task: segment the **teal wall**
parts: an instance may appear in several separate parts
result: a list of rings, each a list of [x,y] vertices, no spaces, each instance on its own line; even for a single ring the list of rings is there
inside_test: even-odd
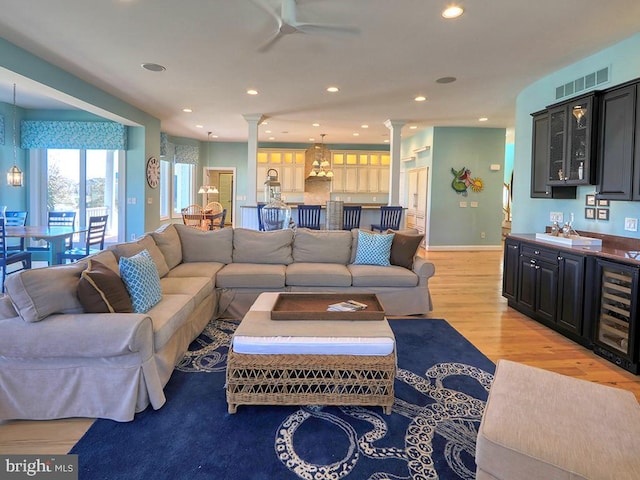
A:
[[[516,111],[513,204],[512,209],[513,220],[512,231],[516,233],[528,233],[544,231],[545,226],[550,225],[549,216],[550,211],[564,212],[564,221],[570,220],[570,213],[574,213],[574,227],[579,230],[590,231],[630,237],[640,238],[640,232],[632,232],[624,231],[624,217],[640,218],[640,202],[611,201],[609,221],[589,220],[584,219],[585,195],[595,192],[596,186],[578,187],[576,200],[530,199],[532,132],[532,120],[530,114],[543,109],[548,105],[555,103],[555,91],[556,87],[604,67],[610,67],[610,82],[599,87],[605,89],[640,77],[640,33],[549,75],[528,86],[517,96]]]
[[[490,128],[436,127],[423,130],[402,141],[401,158],[405,160],[412,156],[416,159],[403,162],[403,170],[430,165],[430,179],[428,243],[429,247],[455,247],[480,246],[493,247],[501,244],[503,170],[505,161],[505,129]],[[484,189],[477,193],[468,188],[467,197],[457,193],[451,186],[454,176],[450,169],[460,170],[463,166],[469,169],[472,177],[478,177],[484,182]],[[500,164],[500,171],[490,171],[490,164]],[[429,145],[431,150],[420,152],[413,151]],[[460,201],[467,202],[467,208],[460,208]],[[471,202],[477,202],[477,207],[471,208]],[[485,232],[485,238],[481,238],[481,232]]]

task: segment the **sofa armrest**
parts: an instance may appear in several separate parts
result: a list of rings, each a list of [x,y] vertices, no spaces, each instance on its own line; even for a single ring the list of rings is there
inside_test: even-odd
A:
[[[414,273],[418,274],[419,280],[419,285],[426,286],[429,278],[435,274],[435,265],[432,263],[421,257],[415,257],[412,269]]]
[[[0,320],[0,357],[13,358],[105,358],[130,354],[138,351],[145,360],[153,354],[153,325],[150,317],[144,314],[122,313],[106,314],[70,314],[52,315],[38,322],[31,323],[25,322],[19,317]]]

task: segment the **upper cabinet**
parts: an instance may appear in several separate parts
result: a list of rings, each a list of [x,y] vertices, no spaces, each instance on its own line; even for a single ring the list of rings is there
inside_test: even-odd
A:
[[[599,170],[599,178],[597,190],[598,198],[613,200],[640,200],[640,141],[635,141],[640,133],[637,119],[638,111],[637,84],[631,84],[605,92],[602,98],[600,139],[598,156]]]
[[[547,183],[551,185],[584,185],[595,184],[596,176],[595,166],[593,164],[596,158],[597,148],[598,103],[595,92],[565,102],[548,107],[549,121],[549,157]]]

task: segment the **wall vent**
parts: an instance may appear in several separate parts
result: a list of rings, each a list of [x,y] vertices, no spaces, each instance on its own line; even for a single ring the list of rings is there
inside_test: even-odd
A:
[[[556,87],[556,100],[582,92],[586,92],[610,81],[610,68],[606,67],[592,73],[585,75],[563,85]]]

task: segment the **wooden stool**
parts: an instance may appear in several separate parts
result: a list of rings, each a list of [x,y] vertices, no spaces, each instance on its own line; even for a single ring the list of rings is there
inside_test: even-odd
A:
[[[634,480],[640,479],[640,455],[637,450],[640,437],[640,407],[634,395],[630,392],[569,377],[501,359],[498,364],[479,430],[476,447],[477,480],[587,479]]]

